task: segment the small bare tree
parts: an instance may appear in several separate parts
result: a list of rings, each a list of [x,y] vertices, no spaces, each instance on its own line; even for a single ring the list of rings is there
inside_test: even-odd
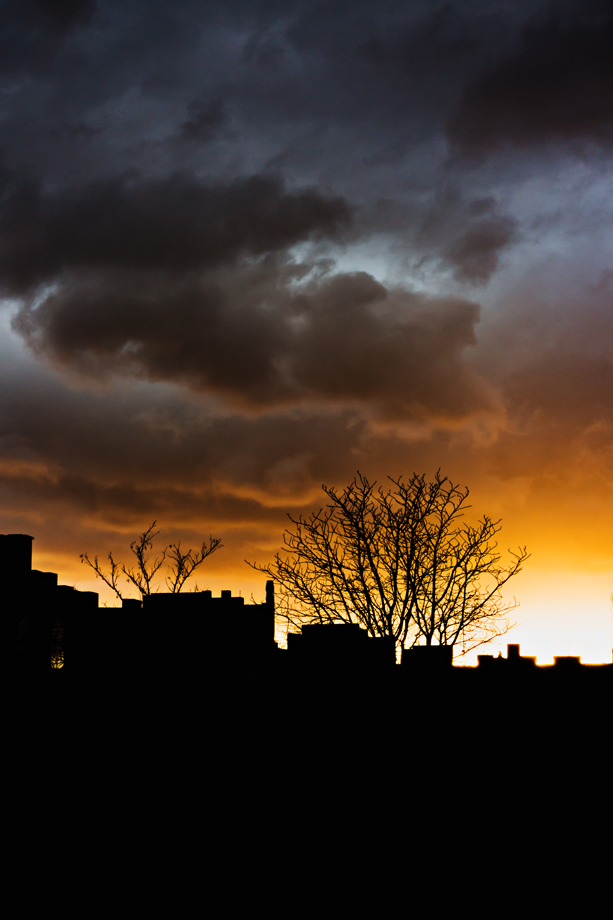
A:
[[[131,566],[116,562],[111,552],[108,553],[108,570],[105,572],[96,555],[92,560],[86,552],[80,556],[81,561],[90,566],[94,571],[112,590],[120,600],[125,599],[119,585],[122,574],[139,592],[142,599],[160,589],[153,588],[155,577],[166,561],[168,573],[165,580],[170,593],[180,593],[187,580],[201,563],[223,545],[220,539],[210,536],[208,545],[204,541],[199,551],[190,549],[185,553],[181,552],[180,543],[168,545],[160,555],[151,560],[153,541],[160,531],[154,531],[156,520],[151,526],[130,544],[130,549],[136,559],[136,564]]]
[[[486,516],[474,527],[459,521],[467,507],[468,489],[456,486],[438,472],[432,482],[415,473],[408,482],[390,479],[393,489],[378,489],[360,474],[342,492],[322,486],[331,503],[308,517],[289,518],[295,527],[284,534],[285,551],[266,567],[253,563],[252,567],[267,574],[279,587],[278,615],[284,617],[290,629],[308,623],[347,623],[360,625],[373,637],[389,637],[398,648],[421,644],[462,644],[462,654],[507,632],[512,626],[504,616],[519,604],[503,602],[501,590],[528,557],[525,547],[511,554],[512,562],[502,567],[495,539],[501,523]]]
[[[203,542],[200,550],[193,552],[190,548],[186,553],[182,553],[180,546],[180,541],[176,544],[171,544],[166,550],[171,561],[170,567],[170,576],[165,579],[170,593],[180,593],[185,582],[202,562],[217,549],[222,546],[221,541],[211,537],[208,546]]]

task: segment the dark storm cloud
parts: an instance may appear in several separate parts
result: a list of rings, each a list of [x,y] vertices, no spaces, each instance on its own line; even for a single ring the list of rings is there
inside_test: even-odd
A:
[[[188,105],[188,118],[181,125],[179,131],[179,137],[184,140],[202,142],[206,143],[215,137],[227,121],[227,117],[222,100],[218,98],[209,101],[195,100]]]
[[[272,177],[255,176],[212,187],[180,173],[165,179],[140,182],[124,178],[95,183],[77,189],[45,194],[36,182],[6,173],[5,177],[0,218],[0,278],[11,293],[23,291],[77,267],[96,269],[102,266],[140,269],[157,268],[180,272],[219,264],[245,253],[253,255],[274,251],[313,237],[334,236],[349,222],[349,208],[343,199],[327,197],[313,190],[285,193],[281,181]]]
[[[301,171],[332,174],[340,186],[345,181],[362,184],[366,166],[393,169],[420,143],[441,139],[449,122],[452,142],[463,149],[488,148],[502,142],[525,143],[550,138],[609,137],[611,90],[611,13],[603,2],[547,4],[539,0],[498,3],[366,2],[216,3],[160,3],[69,0],[59,3],[32,0],[27,4],[5,4],[0,13],[6,18],[4,67],[30,73],[33,82],[10,87],[10,98],[4,99],[7,131],[3,142],[11,162],[20,162],[20,153],[49,171],[81,168],[77,151],[49,149],[49,133],[63,124],[105,127],[89,154],[98,174],[122,166],[171,166],[172,155],[159,153],[160,137],[206,142],[222,136],[234,155],[197,164],[202,169],[234,168],[247,153],[261,165],[277,158]],[[190,143],[175,158],[198,157],[197,144]],[[233,139],[223,132],[231,112]],[[33,131],[32,117],[43,131]],[[51,105],[40,105],[52,93]]]
[[[473,344],[478,305],[456,298],[429,298],[401,288],[388,289],[363,272],[335,274],[316,262],[295,262],[288,252],[296,242],[340,240],[351,224],[347,201],[312,190],[287,192],[278,177],[254,176],[214,185],[184,174],[148,180],[126,177],[46,192],[39,183],[6,170],[0,222],[0,275],[7,293],[27,299],[14,324],[36,351],[81,374],[107,377],[113,373],[182,384],[200,392],[213,392],[250,411],[311,401],[361,405],[378,417],[447,424],[493,408],[490,393],[464,361],[465,348]],[[482,277],[503,241],[490,235],[475,241],[460,239],[464,249],[450,252],[449,259],[467,277]]]
[[[537,9],[522,30],[518,51],[494,64],[467,87],[459,111],[450,124],[451,143],[466,153],[478,153],[506,145],[526,146],[548,142],[586,141],[609,146],[613,140],[613,15],[610,3],[597,1],[550,4],[543,12]]]
[[[461,234],[447,249],[445,253],[448,260],[456,269],[456,277],[474,282],[486,282],[497,269],[499,262],[499,251],[513,239],[514,220],[500,217],[476,221]]]
[[[478,307],[463,296],[467,284],[483,284],[511,263],[506,253],[525,236],[520,215],[512,210],[515,174],[502,173],[495,156],[478,172],[447,150],[496,152],[500,145],[609,138],[611,15],[604,6],[535,0],[447,2],[220,0],[49,2],[0,5],[0,146],[5,164],[0,203],[0,286],[23,304],[14,324],[36,354],[70,376],[65,391],[51,370],[27,400],[25,383],[4,386],[6,481],[24,488],[33,509],[57,499],[96,516],[146,515],[174,507],[184,516],[206,508],[194,483],[202,483],[209,505],[219,482],[234,493],[229,517],[257,516],[260,497],[306,491],[311,483],[351,477],[367,436],[381,459],[396,428],[430,437],[420,456],[436,469],[447,429],[475,431],[481,415],[497,411],[496,388],[521,432],[507,437],[509,467],[547,414],[546,381],[573,380],[576,411],[555,423],[569,445],[580,426],[581,406],[593,402],[598,376],[609,385],[604,357],[591,377],[581,359],[547,363],[546,379],[530,367],[517,379],[521,348],[510,358],[506,339],[491,351],[487,373],[476,374]],[[386,277],[414,277],[429,294],[372,278],[357,260],[374,240],[386,257],[401,252],[403,271]],[[112,388],[133,385],[151,399],[118,401]],[[537,151],[528,158],[530,171],[549,169]],[[212,419],[192,407],[212,401],[217,414]],[[513,297],[499,307],[517,325]],[[501,380],[491,368],[504,359],[511,369]],[[175,386],[172,406],[160,394],[167,382]],[[352,271],[333,266],[340,253]],[[562,197],[553,203],[571,221]],[[583,367],[591,386],[578,386]]]
[[[603,489],[603,496],[610,490],[613,479],[613,416],[611,410],[613,395],[613,362],[610,357],[561,352],[555,355],[540,355],[538,360],[515,370],[504,383],[505,398],[510,414],[510,425],[492,447],[489,459],[490,467],[500,478],[526,477],[534,482],[571,483],[573,488]]]
[[[77,26],[89,23],[97,8],[96,0],[24,0],[18,3],[13,0],[6,5],[15,9],[23,19],[31,25],[45,24],[61,33]]]
[[[365,163],[398,163],[414,144],[440,134],[450,113],[459,102],[464,85],[510,50],[519,24],[534,4],[526,0],[509,5],[431,3],[363,2],[324,4],[307,0],[284,3],[198,3],[193,0],[153,4],[138,0],[101,0],[87,27],[88,3],[52,6],[54,21],[67,24],[61,41],[41,25],[52,15],[34,17],[50,49],[25,53],[23,43],[30,34],[27,23],[7,40],[4,61],[30,76],[4,98],[5,133],[1,141],[12,164],[26,159],[50,175],[82,172],[81,152],[49,145],[49,133],[63,124],[104,127],[87,155],[97,175],[127,167],[160,166],[160,138],[181,137],[208,141],[221,134],[232,149],[232,155],[197,163],[200,170],[233,169],[245,155],[256,159],[258,168],[276,156],[307,172],[324,152],[326,173],[332,170],[338,183],[362,174]],[[167,157],[197,158],[193,143]],[[232,142],[219,129],[231,114],[234,133]]]
[[[0,501],[5,517],[15,508],[37,517],[70,507],[90,521],[140,522],[144,518],[259,522],[276,521],[282,530],[282,518],[265,510],[268,505],[286,508],[289,501],[312,501],[321,482],[346,482],[363,465],[389,473],[461,462],[467,477],[484,464],[499,477],[568,481],[599,469],[609,483],[613,469],[613,431],[610,408],[613,389],[613,364],[610,357],[611,317],[593,310],[589,313],[601,337],[599,353],[588,356],[576,345],[582,329],[570,327],[562,342],[543,356],[543,346],[533,341],[531,353],[502,373],[499,382],[511,421],[495,440],[482,445],[465,438],[454,448],[440,431],[430,440],[399,442],[385,430],[370,430],[361,402],[351,409],[330,405],[293,406],[252,416],[213,409],[173,388],[117,386],[105,391],[64,388],[61,378],[42,368],[19,374],[6,359],[0,366],[0,383],[3,396],[0,413]],[[352,296],[356,300],[360,291],[364,302],[380,292],[369,278],[361,278]],[[325,375],[336,372],[325,351],[333,352],[333,340],[322,339],[325,349],[319,363]],[[348,285],[351,279],[339,278],[319,297],[319,307],[340,292],[333,289]],[[509,348],[526,351],[508,335]],[[328,392],[341,384],[327,379]],[[342,382],[346,368],[341,366],[338,372]]]
[[[295,306],[299,323],[287,365],[303,391],[334,400],[358,401],[365,405],[372,404],[382,417],[443,421],[469,417],[472,413],[491,407],[488,394],[483,393],[482,381],[471,373],[463,360],[466,347],[475,343],[474,328],[480,312],[476,304],[456,298],[429,298],[402,288],[388,289],[365,273],[334,276],[313,292],[296,298]]]
[[[44,300],[23,309],[14,324],[36,350],[85,375],[123,374],[184,384],[197,391],[219,393],[235,405],[253,409],[317,401],[361,405],[383,417],[447,421],[469,417],[472,413],[491,408],[489,395],[483,392],[483,382],[466,366],[463,357],[466,347],[474,343],[474,326],[480,313],[476,304],[453,298],[433,299],[401,289],[387,289],[366,273],[338,274],[309,282],[301,279],[306,267],[272,256],[255,264],[237,264],[200,276],[186,275],[179,279],[167,273],[89,273],[63,280]]]
[[[0,503],[5,517],[14,507],[34,513],[66,506],[90,520],[137,520],[148,515],[189,520],[204,516],[227,521],[264,521],[270,516],[261,505],[284,503],[291,497],[320,487],[320,482],[350,475],[365,432],[364,421],[351,412],[270,414],[254,418],[213,413],[167,388],[148,389],[120,388],[101,393],[65,389],[54,375],[8,372],[5,365],[0,374],[3,396],[0,418]]]
[[[491,338],[484,334],[479,369],[500,391],[507,411],[506,421],[488,451],[489,468],[502,478],[525,477],[534,483],[565,483],[574,488],[610,491],[613,483],[613,286],[611,273],[603,272],[587,285],[565,273],[565,257],[560,256],[535,270],[532,276],[522,279],[496,329],[490,327]]]
[[[61,41],[76,29],[89,23],[97,10],[96,0],[5,0],[0,5],[0,78],[28,73],[43,73],[53,64],[61,50]]]
[[[451,267],[457,280],[484,284],[498,268],[501,251],[517,238],[517,224],[514,219],[501,213],[494,198],[490,196],[465,200],[457,188],[445,188],[440,191],[425,218],[416,237],[416,244],[432,257],[438,258]]]

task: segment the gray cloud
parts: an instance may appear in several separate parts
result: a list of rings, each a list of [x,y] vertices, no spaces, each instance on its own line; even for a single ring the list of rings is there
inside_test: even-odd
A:
[[[74,30],[89,24],[97,9],[96,0],[4,0],[0,5],[0,77],[16,78],[26,74],[42,74],[54,66],[62,50],[62,40],[71,34]]]
[[[341,197],[327,197],[312,189],[286,193],[280,180],[273,177],[253,176],[213,187],[181,173],[162,180],[140,181],[121,178],[45,195],[36,181],[6,172],[4,179],[3,207],[0,216],[0,276],[10,293],[24,291],[43,282],[50,282],[63,273],[75,268],[97,269],[101,266],[138,269],[158,268],[177,272],[206,267],[237,258],[240,254],[260,255],[315,237],[337,235],[349,222],[349,208]]]
[[[467,417],[491,407],[488,391],[463,360],[463,351],[474,342],[474,328],[479,312],[477,304],[453,298],[428,298],[403,289],[388,289],[365,273],[326,275],[314,281],[299,280],[305,268],[282,258],[269,257],[254,264],[243,263],[201,275],[185,274],[179,279],[171,273],[90,272],[63,279],[44,301],[25,307],[15,320],[15,326],[36,350],[85,375],[117,373],[183,384],[200,392],[213,391],[245,409],[298,405],[312,400],[367,406],[383,417],[446,421]]]
[[[515,222],[509,218],[499,217],[475,221],[447,248],[445,255],[451,264],[456,267],[456,276],[460,279],[483,283],[489,279],[499,266],[499,251],[513,240]]]
[[[18,8],[19,14],[32,25],[45,25],[54,30],[65,32],[77,26],[88,24],[98,9],[96,0],[26,0],[14,5]],[[10,8],[12,4],[6,4]]]
[[[254,417],[216,411],[168,387],[119,386],[104,391],[78,390],[64,387],[60,378],[41,369],[11,368],[5,360],[0,373],[3,397],[0,415],[0,505],[4,528],[20,530],[35,525],[37,534],[57,544],[65,540],[71,543],[92,526],[138,527],[155,516],[169,526],[178,521],[184,530],[204,519],[216,525],[282,529],[286,504],[309,500],[324,481],[349,476],[358,457],[363,457],[368,444],[365,421],[354,412],[296,410],[290,413],[271,413]],[[45,521],[57,520],[50,530]],[[64,523],[57,527],[58,514]]]
[[[510,145],[528,146],[552,142],[584,142],[610,146],[613,139],[613,60],[611,54],[613,39],[613,13],[609,4],[598,0],[550,5],[542,10],[535,4],[535,14],[523,26],[518,50],[496,62],[466,87],[461,105],[450,125],[450,138],[464,153],[475,154]]]
[[[227,117],[222,99],[216,98],[208,101],[196,100],[189,103],[188,110],[188,118],[181,125],[179,131],[179,137],[184,140],[206,143],[215,137],[227,121]]]
[[[486,283],[498,268],[501,251],[517,238],[517,222],[511,217],[500,212],[495,199],[491,196],[466,199],[456,187],[446,187],[440,191],[424,219],[416,237],[416,243],[431,257],[438,258],[451,267],[457,280],[478,283]]]

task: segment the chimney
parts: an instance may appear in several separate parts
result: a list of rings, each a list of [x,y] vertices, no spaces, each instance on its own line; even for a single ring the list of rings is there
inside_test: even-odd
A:
[[[33,537],[25,534],[0,535],[0,571],[2,579],[5,584],[17,584],[29,576],[32,570],[32,545]]]

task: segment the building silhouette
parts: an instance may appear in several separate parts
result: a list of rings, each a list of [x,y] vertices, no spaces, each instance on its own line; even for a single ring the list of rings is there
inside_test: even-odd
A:
[[[57,574],[32,569],[32,536],[23,534],[0,535],[0,574],[4,604],[5,637],[9,647],[9,663],[16,675],[37,679],[51,670],[61,682],[79,678],[106,681],[126,681],[138,676],[150,680],[199,680],[231,674],[234,680],[284,677],[290,681],[355,680],[435,681],[438,688],[446,688],[451,680],[457,685],[502,688],[512,685],[524,688],[609,685],[613,676],[613,664],[585,665],[575,656],[556,656],[553,665],[537,665],[535,658],[521,656],[519,644],[508,644],[506,656],[478,655],[478,667],[454,667],[452,646],[416,646],[404,649],[397,667],[394,646],[387,639],[370,637],[357,625],[304,625],[300,633],[288,634],[287,650],[280,649],[275,641],[275,606],[273,581],[267,581],[265,602],[251,605],[225,590],[216,598],[211,591],[152,594],[141,599],[124,599],[121,608],[99,607],[99,594],[59,584]]]

